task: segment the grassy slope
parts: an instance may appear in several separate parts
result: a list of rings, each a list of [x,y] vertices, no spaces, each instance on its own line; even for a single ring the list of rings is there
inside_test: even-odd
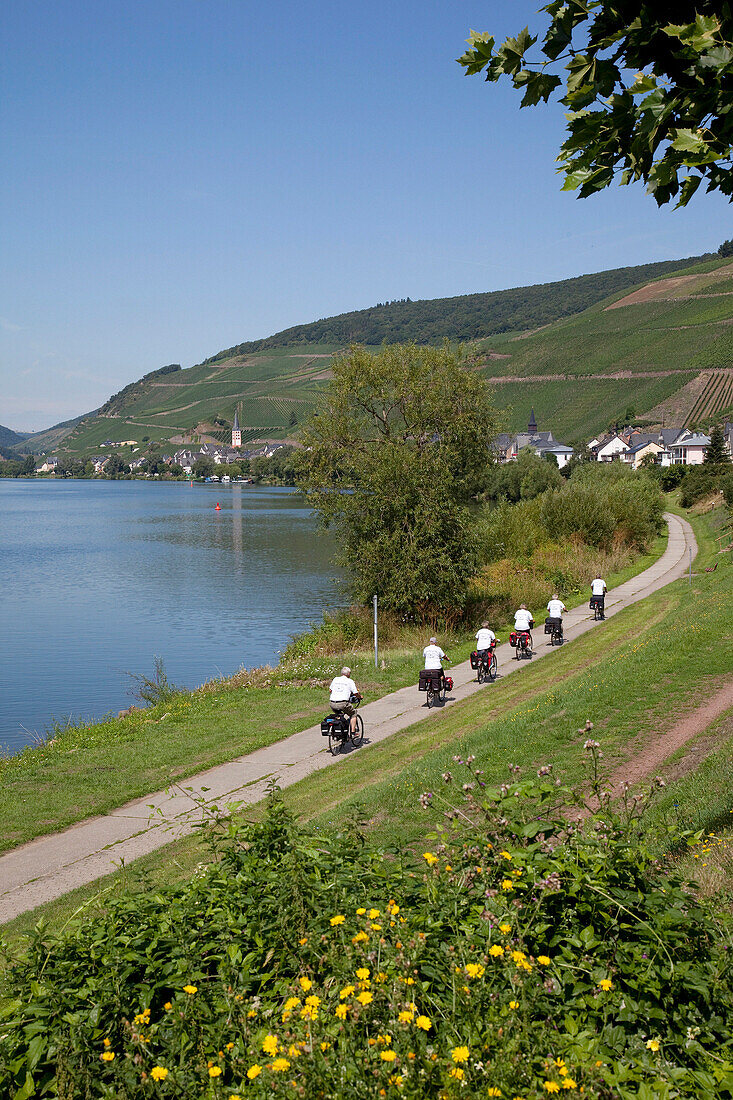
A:
[[[559,774],[575,782],[583,777],[582,739],[577,732],[588,717],[596,722],[595,736],[602,740],[608,763],[620,762],[640,730],[669,728],[681,714],[697,706],[732,667],[729,616],[733,571],[729,565],[713,574],[698,574],[691,589],[681,580],[630,608],[556,653],[554,659],[526,669],[522,676],[501,680],[481,693],[376,746],[360,750],[339,767],[321,772],[288,789],[285,798],[294,811],[325,829],[355,818],[385,838],[408,844],[418,840],[435,824],[435,814],[426,816],[417,803],[419,793],[427,788],[440,793],[441,775],[457,751],[475,753],[490,782],[506,779],[508,761],[530,768],[551,761]],[[56,927],[106,889],[141,888],[187,876],[207,852],[197,836],[147,857],[119,874],[58,900],[41,910]],[[698,569],[711,560],[715,548],[706,533],[708,516],[695,520],[700,550],[696,564]],[[23,916],[2,931],[12,940],[31,928],[38,913]],[[716,805],[733,805],[728,778],[714,773],[719,786]],[[678,629],[694,620],[696,631]],[[683,786],[679,799],[688,797]]]

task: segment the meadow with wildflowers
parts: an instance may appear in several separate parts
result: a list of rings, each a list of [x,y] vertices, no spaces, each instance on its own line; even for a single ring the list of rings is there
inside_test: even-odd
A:
[[[107,911],[52,938],[41,927],[7,973],[0,1017],[0,1092],[8,1097],[233,1099],[237,1097],[410,1098],[502,1097],[528,1100],[558,1094],[599,1098],[733,1096],[733,1053],[729,1022],[733,1007],[732,931],[687,888],[647,855],[631,820],[617,817],[603,797],[592,806],[591,824],[581,830],[569,824],[566,810],[576,796],[553,780],[550,768],[527,782],[514,775],[498,789],[484,788],[475,760],[456,758],[445,786],[452,824],[413,858],[363,842],[357,831],[317,838],[297,828],[275,788],[261,823],[223,823],[211,835],[213,862],[183,887],[111,901]],[[444,818],[431,799],[423,800],[435,824]]]

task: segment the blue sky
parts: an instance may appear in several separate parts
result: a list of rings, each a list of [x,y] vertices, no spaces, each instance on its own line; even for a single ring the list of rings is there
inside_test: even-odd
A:
[[[0,232],[5,260],[0,278],[0,423],[31,431],[86,411],[141,374],[173,361],[189,366],[225,347],[299,323],[392,298],[431,298],[547,281],[596,270],[712,251],[731,234],[729,203],[699,192],[686,211],[659,211],[641,187],[616,189],[582,202],[563,192],[553,164],[564,129],[558,106],[521,111],[513,89],[466,77],[455,62],[470,27],[504,35],[536,22],[539,3],[447,0],[344,2],[225,0],[6,0],[1,44],[0,125],[4,164],[0,179]]]

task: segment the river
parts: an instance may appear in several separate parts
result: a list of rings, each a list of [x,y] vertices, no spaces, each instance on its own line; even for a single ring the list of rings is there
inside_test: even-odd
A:
[[[293,490],[263,486],[111,481],[1,479],[0,484],[0,582],[2,589],[2,654],[0,658],[0,750],[14,752],[48,733],[55,723],[99,718],[133,703],[131,673],[152,675],[155,655],[162,657],[170,682],[187,687],[249,667],[275,662],[290,637],[340,601],[330,541],[316,533],[316,519]]]

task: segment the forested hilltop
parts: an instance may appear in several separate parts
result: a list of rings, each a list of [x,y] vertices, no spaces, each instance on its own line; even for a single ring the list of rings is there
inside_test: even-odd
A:
[[[403,300],[388,302],[289,328],[266,338],[246,342],[219,352],[204,363],[212,363],[257,351],[300,344],[349,344],[354,342],[369,345],[400,342],[435,343],[444,339],[469,340],[494,334],[532,329],[578,313],[607,297],[632,286],[690,266],[710,257],[707,255],[615,269],[550,283],[538,284],[498,291],[419,301]]]

